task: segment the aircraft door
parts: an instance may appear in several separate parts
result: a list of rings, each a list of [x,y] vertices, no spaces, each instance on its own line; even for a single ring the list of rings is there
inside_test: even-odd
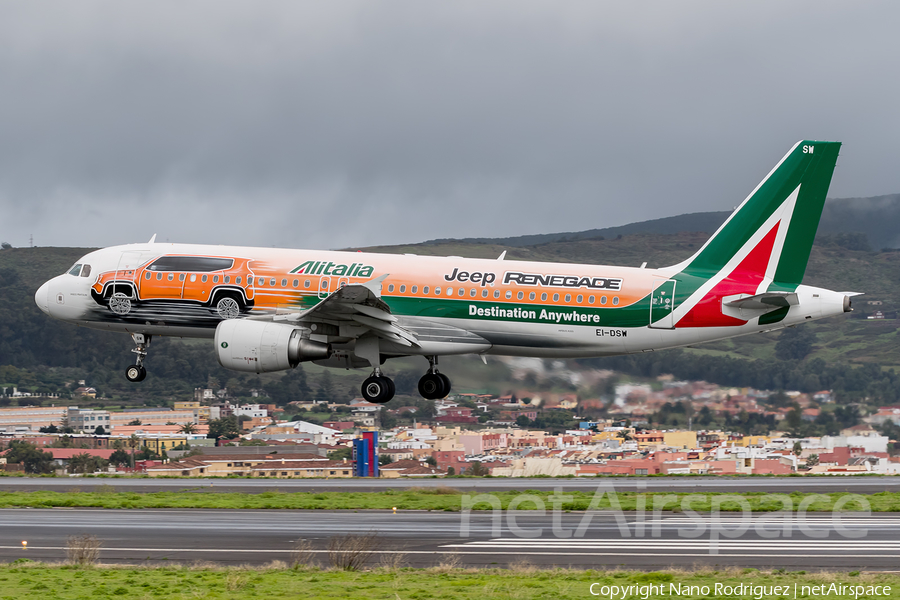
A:
[[[330,283],[330,277],[321,277],[319,284],[319,298],[323,299],[327,297],[329,293]]]
[[[139,281],[135,280],[138,268],[142,261],[142,253],[134,251],[121,252],[117,266],[116,273],[114,281],[116,282],[113,287],[112,293],[120,293],[130,297],[135,296],[140,285]],[[135,285],[120,285],[125,282],[131,282]]]
[[[674,329],[674,293],[676,281],[674,280],[655,279],[653,283],[653,290],[651,294],[650,311],[650,320],[649,327],[663,329]]]

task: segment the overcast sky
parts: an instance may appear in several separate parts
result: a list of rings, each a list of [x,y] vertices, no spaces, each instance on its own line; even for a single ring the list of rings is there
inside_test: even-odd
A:
[[[0,239],[23,247],[32,233],[37,246],[100,246],[145,240],[156,232],[160,241],[322,248],[413,242],[446,237],[503,236],[599,228],[669,215],[734,208],[796,140],[806,138],[844,141],[830,197],[867,196],[900,192],[900,34],[900,3],[890,2],[511,2],[120,2],[0,3]]]

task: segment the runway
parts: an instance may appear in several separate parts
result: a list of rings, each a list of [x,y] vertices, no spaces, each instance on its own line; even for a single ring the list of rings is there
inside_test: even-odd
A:
[[[224,478],[208,479],[101,478],[62,477],[56,478],[0,477],[0,491],[64,491],[74,489],[90,491],[99,486],[111,486],[119,490],[137,492],[173,491],[202,488],[208,491],[258,493],[272,490],[320,493],[325,492],[367,492],[416,487],[431,487],[446,486],[465,491],[487,492],[530,489],[551,491],[559,487],[564,491],[595,491],[599,485],[611,485],[618,491],[672,492],[696,493],[724,492],[729,493],[744,492],[787,493],[794,491],[810,493],[847,492],[865,494],[885,491],[900,492],[900,477],[877,476],[759,477],[655,477],[649,478],[615,477],[549,478],[369,479],[240,479]]]
[[[768,514],[760,516],[616,513],[538,513],[534,511],[453,513],[443,512],[309,511],[0,509],[0,562],[25,557],[35,560],[61,561],[65,558],[66,537],[86,533],[95,535],[102,541],[101,562],[151,564],[208,561],[224,564],[263,564],[273,560],[289,561],[298,540],[309,540],[317,562],[327,566],[329,538],[350,534],[377,533],[376,547],[370,565],[399,555],[405,565],[421,567],[450,562],[471,566],[502,566],[524,562],[542,566],[611,567],[654,569],[670,566],[725,565],[762,568],[861,570],[895,570],[900,549],[900,514]]]

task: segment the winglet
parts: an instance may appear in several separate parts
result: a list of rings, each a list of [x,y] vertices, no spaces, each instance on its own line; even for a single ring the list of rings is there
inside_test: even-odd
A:
[[[505,249],[496,260],[500,261],[504,260],[507,253],[507,252]]]
[[[157,234],[155,232],[150,239],[148,243],[151,244],[155,243],[156,238]]]
[[[390,275],[386,273],[386,274],[380,276],[364,283],[360,284],[370,290],[376,297],[380,298],[382,290],[382,282]]]

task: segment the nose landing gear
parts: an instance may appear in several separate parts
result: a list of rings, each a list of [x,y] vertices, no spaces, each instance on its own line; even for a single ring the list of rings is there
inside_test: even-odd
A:
[[[451,389],[451,383],[449,378],[445,375],[439,372],[436,367],[437,363],[437,356],[426,357],[429,362],[429,368],[427,373],[418,381],[418,391],[423,398],[431,400],[440,399],[446,397],[449,393]]]
[[[134,382],[139,382],[145,380],[147,373],[142,364],[148,353],[147,350],[153,336],[134,333],[132,337],[136,347],[131,351],[137,355],[135,363],[127,368],[125,373],[127,381]]]

